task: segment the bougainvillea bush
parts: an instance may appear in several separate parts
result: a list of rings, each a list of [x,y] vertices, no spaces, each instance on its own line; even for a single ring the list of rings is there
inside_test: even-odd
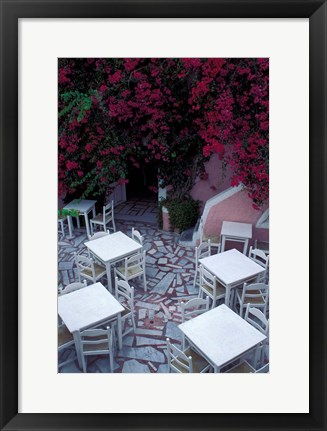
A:
[[[198,176],[206,177],[204,163],[214,154],[232,167],[231,185],[243,184],[255,206],[259,207],[268,200],[269,193],[268,170],[269,63],[267,59],[138,58],[89,59],[59,59],[59,94],[58,98],[59,116],[59,195],[79,195],[85,197],[104,194],[113,182],[123,183],[128,181],[128,163],[138,167],[142,164],[150,163],[157,168],[163,186],[170,185],[172,197],[181,198],[189,192]],[[157,184],[152,185],[154,191]]]

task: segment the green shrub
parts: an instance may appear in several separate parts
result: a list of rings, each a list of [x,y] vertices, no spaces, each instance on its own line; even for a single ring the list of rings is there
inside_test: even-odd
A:
[[[172,199],[168,199],[160,203],[165,206],[169,210],[170,224],[171,230],[178,230],[183,231],[195,225],[199,216],[199,210],[200,202],[196,201],[191,198],[187,198],[182,200]]]

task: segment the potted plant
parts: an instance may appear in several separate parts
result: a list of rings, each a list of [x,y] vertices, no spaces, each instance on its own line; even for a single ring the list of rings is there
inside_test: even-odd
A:
[[[162,216],[162,224],[163,230],[168,230],[173,231],[179,233],[195,225],[199,216],[200,201],[194,200],[190,196],[186,196],[183,198],[168,198],[162,201],[161,200]]]

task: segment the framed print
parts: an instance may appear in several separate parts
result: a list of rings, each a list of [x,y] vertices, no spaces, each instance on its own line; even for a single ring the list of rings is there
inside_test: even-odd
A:
[[[326,1],[253,2],[249,1],[177,2],[81,2],[77,0],[63,3],[55,1],[29,2],[1,1],[1,131],[1,429],[204,429],[325,429],[325,294],[325,240],[326,48]],[[159,365],[132,357],[117,360],[114,365],[121,373],[109,374],[101,371],[97,363],[87,375],[79,372],[57,373],[57,329],[52,323],[57,320],[57,290],[50,287],[57,283],[57,233],[53,230],[57,207],[58,108],[66,112],[61,100],[71,101],[60,85],[65,84],[67,68],[72,67],[69,59],[82,59],[80,70],[88,70],[88,82],[95,82],[102,90],[95,97],[100,104],[107,95],[107,88],[97,70],[104,67],[113,85],[123,78],[130,92],[132,79],[118,67],[123,63],[126,72],[134,70],[127,58],[142,66],[142,71],[135,69],[139,80],[144,79],[149,61],[156,58],[169,59],[180,66],[186,58],[203,65],[205,59],[216,59],[211,63],[222,67],[218,59],[236,59],[225,63],[233,69],[239,58],[251,58],[256,68],[258,58],[269,59],[269,117],[271,226],[270,374],[253,376],[223,373],[210,373],[192,376],[153,373]],[[87,229],[89,218],[95,217],[94,202],[77,202]],[[163,315],[174,314],[174,307],[161,306],[154,295],[153,310]],[[62,260],[60,277],[68,277],[62,284],[71,283],[70,262]],[[138,308],[138,318],[149,325],[154,318],[148,310],[143,316]],[[133,114],[133,125],[142,128],[136,117],[143,108],[141,103]],[[147,371],[142,374],[127,374],[135,365]],[[152,79],[158,72],[153,65],[161,63],[154,60],[149,70]],[[134,246],[126,237],[122,236],[118,245]],[[247,246],[248,234],[241,231],[242,248]],[[140,345],[148,339],[138,326]],[[225,225],[225,238],[234,238],[229,226]],[[63,321],[67,318],[61,304],[58,311]],[[64,160],[67,170],[76,169],[70,161]],[[83,78],[76,87],[86,93]],[[105,257],[109,291],[108,263],[112,257]],[[171,91],[176,92],[175,83],[168,80]],[[263,213],[259,224],[265,225],[267,218]],[[172,293],[178,296],[177,278]],[[152,346],[158,358],[164,353]],[[135,132],[132,139],[146,139]],[[145,295],[136,298],[141,305]],[[185,78],[181,67],[179,79]],[[136,193],[130,186],[127,193]],[[62,245],[69,249],[72,242]],[[99,125],[96,133],[103,134]],[[118,256],[125,258],[123,250]]]

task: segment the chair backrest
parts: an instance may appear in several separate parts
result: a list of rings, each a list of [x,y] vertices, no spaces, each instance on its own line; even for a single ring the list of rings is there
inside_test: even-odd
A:
[[[207,257],[211,255],[211,243],[210,239],[206,242],[202,242],[198,245],[200,246],[195,247],[195,257],[197,263],[200,258],[202,258]]]
[[[213,274],[208,271],[201,265],[200,266],[200,286],[206,285],[210,287],[214,292],[216,288],[216,278]]]
[[[253,249],[251,245],[249,252],[249,258],[251,259],[264,268],[267,269],[269,265],[269,253],[268,255],[262,250],[254,248]]]
[[[88,237],[89,241],[93,241],[94,240],[105,236],[110,235],[110,231],[108,229],[106,232],[102,231],[97,232],[92,235],[88,235]]]
[[[265,316],[263,312],[262,312],[258,309],[254,307],[251,307],[251,304],[247,304],[246,311],[244,318],[244,319],[258,330],[265,335],[268,335],[269,327],[269,321]]]
[[[113,344],[113,334],[111,329],[108,326],[106,329],[102,329],[98,328],[94,329],[87,329],[79,333],[80,339],[81,348],[83,353],[87,352],[89,355],[93,352],[97,354],[101,354],[101,352],[108,352]],[[103,344],[103,348],[99,349],[100,348],[93,348],[96,346],[102,346]]]
[[[80,289],[87,286],[87,283],[85,279],[84,282],[77,282],[71,283],[64,287],[59,289],[59,295],[63,295]]]
[[[143,247],[143,237],[138,230],[137,230],[133,228],[132,229],[132,239],[136,241],[142,245]]]
[[[126,275],[128,270],[133,271],[134,268],[137,269],[137,267],[141,267],[144,271],[145,269],[145,256],[146,252],[145,251],[141,251],[125,259],[125,273]]]
[[[122,304],[127,303],[128,307],[131,311],[134,311],[134,287],[130,286],[129,283],[123,280],[119,280],[117,276],[115,279],[115,295],[116,299],[120,301]]]
[[[94,276],[95,274],[94,267],[94,263],[92,259],[80,254],[74,253],[75,257],[75,261],[78,271],[80,272],[86,269],[88,269],[92,271],[92,275]]]
[[[179,349],[174,345],[170,343],[170,339],[168,337],[166,340],[167,344],[168,362],[169,367],[179,373],[184,372],[183,369],[186,372],[192,373],[193,371],[192,361],[192,357],[188,357],[184,352]]]
[[[104,206],[103,209],[103,223],[105,224],[107,223],[114,218],[114,201],[111,201],[111,202]]]
[[[205,299],[199,298],[195,298],[188,301],[187,303],[181,302],[181,308],[182,322],[183,322],[190,319],[195,317],[209,310],[209,298],[207,295]]]
[[[254,304],[256,303],[258,299],[262,298],[265,302],[267,302],[269,291],[269,285],[261,282],[257,283],[253,283],[249,284],[248,283],[244,283],[242,293],[242,301],[243,305],[246,298],[250,304]]]

